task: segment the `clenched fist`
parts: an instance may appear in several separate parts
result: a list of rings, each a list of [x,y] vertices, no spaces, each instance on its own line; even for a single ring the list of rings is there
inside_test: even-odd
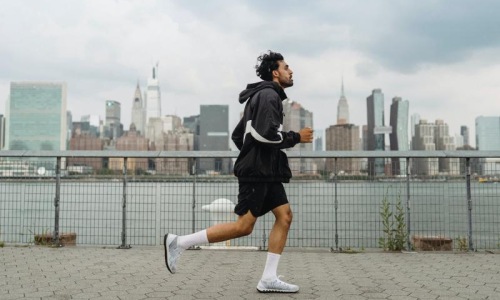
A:
[[[309,127],[305,127],[299,131],[300,137],[300,143],[312,143],[313,139],[313,130]]]

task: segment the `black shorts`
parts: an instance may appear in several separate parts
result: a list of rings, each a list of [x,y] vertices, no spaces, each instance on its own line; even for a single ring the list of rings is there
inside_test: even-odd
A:
[[[285,190],[281,182],[239,182],[239,188],[238,203],[235,207],[234,212],[240,216],[245,215],[250,210],[254,217],[259,217],[264,215],[278,206],[289,203],[287,197]]]

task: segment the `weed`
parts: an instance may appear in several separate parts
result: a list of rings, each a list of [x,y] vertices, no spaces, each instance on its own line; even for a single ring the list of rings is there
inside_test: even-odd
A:
[[[36,234],[30,229],[28,229],[28,230],[34,238],[28,243],[31,244],[32,244],[44,246],[48,246],[52,245],[52,238],[49,236],[51,235],[49,229],[47,229],[41,234]]]
[[[390,209],[390,205],[387,197],[384,197],[381,208],[381,213],[384,236],[379,238],[379,246],[385,250],[392,249],[394,240],[393,235],[392,227],[393,227],[392,215],[392,211]]]
[[[466,252],[468,251],[468,247],[467,238],[465,237],[460,236],[455,240],[457,240],[457,244],[459,251]]]
[[[347,254],[355,254],[363,252],[365,250],[356,250],[355,248],[351,248],[349,245],[346,249],[341,249],[341,252]]]
[[[397,197],[396,207],[395,205],[396,210],[395,215],[391,208],[391,204],[388,199],[388,189],[386,195],[382,202],[380,216],[381,214],[384,236],[379,239],[379,246],[385,250],[394,251],[400,251],[405,249],[406,242],[408,237],[406,229],[405,216],[405,211],[401,201],[401,194],[399,193]]]

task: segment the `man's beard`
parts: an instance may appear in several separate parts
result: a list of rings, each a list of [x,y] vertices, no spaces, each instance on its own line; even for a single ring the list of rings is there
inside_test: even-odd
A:
[[[283,88],[292,87],[293,85],[293,81],[291,78],[289,81],[285,81],[281,82],[280,83]]]

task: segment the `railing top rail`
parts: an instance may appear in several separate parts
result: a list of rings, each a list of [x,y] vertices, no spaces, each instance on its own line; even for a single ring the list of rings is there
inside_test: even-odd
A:
[[[69,158],[76,157],[95,158],[106,157],[121,158],[125,157],[130,158],[237,158],[239,151],[114,151],[110,150],[96,151],[77,151],[73,150],[67,151],[35,151],[13,150],[0,151],[0,157],[64,157]],[[288,158],[500,158],[500,151],[287,151]]]

